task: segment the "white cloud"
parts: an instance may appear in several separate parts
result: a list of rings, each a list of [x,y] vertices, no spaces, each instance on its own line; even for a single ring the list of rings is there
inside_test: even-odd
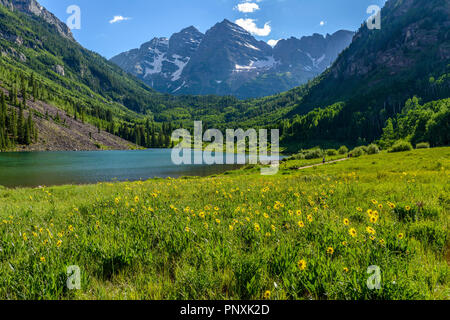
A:
[[[258,28],[258,27],[255,22],[257,20],[251,19],[241,19],[243,18],[236,20],[235,23],[252,34],[254,35],[261,36],[268,36],[271,32],[271,27],[269,22],[266,22],[263,28]]]
[[[266,42],[270,45],[270,46],[275,47],[280,40],[276,40],[272,39]]]
[[[109,21],[110,24],[112,24],[122,21],[130,20],[132,18],[120,16],[114,16],[112,20]]]
[[[249,2],[244,2],[246,3],[241,3],[236,6],[238,7],[236,7],[239,12],[247,13],[251,13],[256,11],[260,9],[259,5],[257,3]]]

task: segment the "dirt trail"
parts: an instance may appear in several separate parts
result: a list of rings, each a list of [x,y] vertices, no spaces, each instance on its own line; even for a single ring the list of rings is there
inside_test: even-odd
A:
[[[302,170],[314,167],[321,166],[325,164],[330,164],[344,161],[348,160],[348,158],[345,158],[341,159],[330,161],[323,163],[312,165],[302,167],[298,168],[298,170]]]

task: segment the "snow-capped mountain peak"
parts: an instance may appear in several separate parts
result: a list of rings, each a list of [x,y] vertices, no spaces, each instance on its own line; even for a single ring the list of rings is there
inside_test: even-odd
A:
[[[223,95],[234,94],[239,97],[250,97],[268,95],[300,85],[319,74],[332,64],[342,50],[350,44],[354,33],[347,31],[339,31],[332,35],[324,36],[317,34],[299,39],[292,37],[286,40],[280,40],[274,48],[263,41],[259,41],[243,28],[226,19],[207,30],[205,35],[192,26],[184,29],[168,38],[155,38],[136,49],[115,56],[111,60],[126,71],[132,73],[157,90],[162,92],[182,94],[219,94]]]

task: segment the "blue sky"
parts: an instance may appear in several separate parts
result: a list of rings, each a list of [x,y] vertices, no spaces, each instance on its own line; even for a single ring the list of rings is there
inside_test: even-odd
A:
[[[186,27],[193,25],[203,33],[216,23],[221,21],[225,18],[233,22],[237,21],[254,34],[256,38],[266,41],[277,40],[281,38],[298,37],[315,33],[325,34],[334,32],[340,29],[357,30],[363,21],[370,16],[366,11],[370,5],[383,6],[386,0],[40,0],[39,2],[65,22],[70,15],[66,11],[70,5],[78,5],[81,10],[81,30],[73,30],[75,38],[85,47],[109,58],[116,54],[138,47],[143,43],[155,37],[168,37]]]

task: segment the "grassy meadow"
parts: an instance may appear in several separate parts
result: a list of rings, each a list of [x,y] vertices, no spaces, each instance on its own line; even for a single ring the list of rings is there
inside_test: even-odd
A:
[[[315,162],[298,160],[283,162],[276,176],[261,176],[256,166],[206,178],[154,179],[143,182],[105,183],[83,186],[68,186],[10,190],[0,188],[0,299],[450,299],[449,213],[450,205],[450,148],[436,148],[397,153],[384,153],[302,170],[294,169]],[[81,271],[81,290],[67,290],[67,266],[78,265]],[[379,266],[381,273],[381,288],[372,290],[367,286],[368,266]]]

